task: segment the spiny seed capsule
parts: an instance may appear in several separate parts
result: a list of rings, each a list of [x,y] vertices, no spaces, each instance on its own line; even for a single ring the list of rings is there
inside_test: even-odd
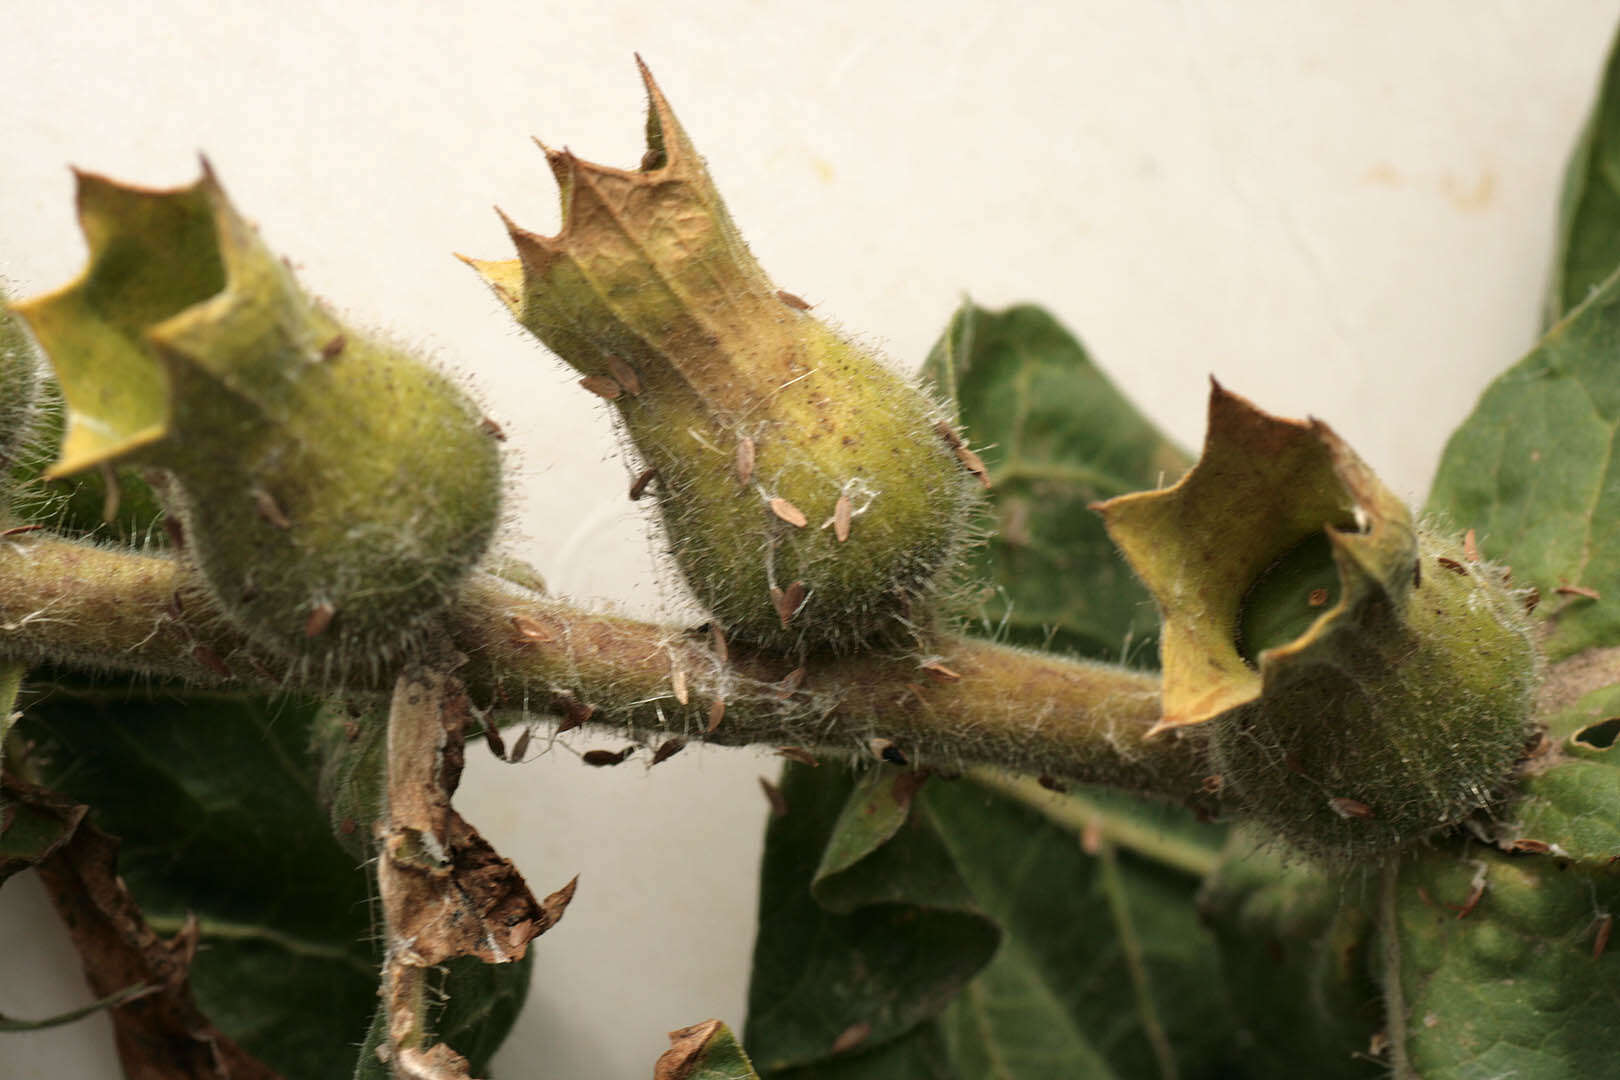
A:
[[[556,237],[541,236],[507,223],[520,258],[507,262],[470,261],[516,318],[579,372],[584,388],[610,402],[645,467],[656,470],[658,507],[674,558],[701,599],[734,638],[769,647],[851,649],[880,637],[902,641],[965,546],[966,525],[976,503],[975,461],[933,434],[940,415],[927,395],[872,354],[814,317],[802,301],[777,289],[746,249],[696,151],[644,68],[649,101],[648,150],[638,171],[591,165],[563,149],[545,151],[563,194],[563,227]]]
[[[432,366],[387,342],[345,326],[304,291],[237,212],[205,164],[203,178],[188,188],[148,191],[82,173],[78,178],[78,209],[90,248],[90,265],[76,283],[20,307],[56,368],[67,408],[67,431],[52,476],[126,462],[168,471],[172,510],[181,520],[186,547],[227,617],[256,642],[294,658],[384,659],[408,647],[430,624],[487,545],[497,521],[501,490],[499,452],[473,402]]]

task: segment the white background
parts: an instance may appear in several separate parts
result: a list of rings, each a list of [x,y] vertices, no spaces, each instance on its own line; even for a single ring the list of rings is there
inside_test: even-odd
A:
[[[610,165],[639,162],[643,111],[632,51],[650,62],[767,271],[830,317],[915,368],[964,291],[990,307],[1033,298],[1055,309],[1146,412],[1187,445],[1198,445],[1208,374],[1274,412],[1327,418],[1395,488],[1420,502],[1444,440],[1490,378],[1533,342],[1549,260],[1558,180],[1620,13],[1620,2],[1100,2],[1046,5],[730,2],[690,8],[644,3],[319,4],[22,5],[4,4],[0,271],[23,296],[54,288],[78,273],[84,254],[72,215],[69,163],[152,186],[190,182],[201,149],[271,245],[301,265],[305,282],[364,324],[388,328],[469,375],[509,434],[513,495],[507,546],[540,568],[558,593],[653,616],[677,599],[641,513],[629,504],[608,417],[449,254],[510,257],[491,203],[538,232],[557,227],[554,186],[530,134]],[[561,925],[539,941],[531,1004],[496,1067],[500,1076],[562,1080],[648,1076],[668,1029],[717,1015],[741,1026],[765,805],[754,778],[775,765],[756,753],[692,749],[658,769],[587,770],[566,750],[517,768],[474,753],[459,805],[544,893],[579,872],[579,895]],[[0,1012],[39,1017],[86,1000],[75,960],[32,879],[0,891]],[[0,1078],[116,1076],[104,1017],[47,1034],[0,1038]]]

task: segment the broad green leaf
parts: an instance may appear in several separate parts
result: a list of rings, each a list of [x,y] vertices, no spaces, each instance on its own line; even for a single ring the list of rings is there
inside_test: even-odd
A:
[[[902,1036],[868,1051],[856,1050],[810,1065],[771,1073],[771,1080],[907,1080],[959,1080],[960,1075],[951,1063],[940,1021],[936,1019],[918,1025]]]
[[[1244,1058],[1253,1076],[1292,1080],[1308,1061],[1312,1078],[1375,1078],[1386,1074],[1382,1064],[1366,1056],[1373,1036],[1383,1023],[1372,941],[1374,895],[1360,876],[1330,873],[1297,857],[1287,858],[1270,838],[1252,831],[1235,830],[1217,871],[1206,881],[1198,899],[1199,913],[1216,935],[1222,970],[1248,1050]]]
[[[49,857],[70,839],[87,811],[85,806],[52,792],[16,781],[8,774],[0,784],[0,885],[16,874],[31,868]],[[0,685],[0,712],[6,707],[4,686]],[[0,665],[0,683],[3,683],[4,665]]]
[[[975,554],[974,569],[984,585],[970,611],[981,629],[1014,642],[1104,658],[1151,664],[1157,625],[1152,599],[1116,553],[1090,503],[1173,481],[1190,465],[1189,457],[1147,422],[1094,364],[1082,345],[1046,311],[1029,305],[990,312],[967,301],[958,309],[922,370],[955,408],[990,472],[994,534]]]
[[[1433,849],[1402,868],[1393,908],[1406,1035],[1404,1046],[1412,1074],[1428,1080],[1466,1080],[1508,1076],[1534,1080],[1613,1076],[1617,1055],[1613,1005],[1620,994],[1620,956],[1605,953],[1612,912],[1620,907],[1620,879],[1607,869],[1592,869],[1547,855],[1513,855],[1472,844]]]
[[[840,910],[827,910],[812,896],[812,887],[823,870],[823,850],[857,784],[847,773],[788,764],[780,786],[789,810],[770,824],[762,872],[759,933],[756,942],[745,1040],[761,1071],[771,1076],[788,1068],[822,1061],[854,1033],[865,1032],[852,1050],[872,1051],[934,1017],[993,953],[999,936],[993,925],[968,902],[959,881],[941,885],[939,843],[926,817],[912,815],[886,844],[870,832],[865,843],[849,841],[823,877]],[[860,876],[855,855],[861,846],[885,859],[888,872]],[[877,782],[869,779],[864,797],[882,801]],[[912,865],[924,868],[914,882],[907,871]],[[872,890],[864,896],[859,887],[862,879]],[[888,769],[876,774],[892,785]]]
[[[1620,731],[1620,686],[1610,686],[1585,695],[1569,708],[1547,719],[1546,740],[1526,768],[1515,798],[1500,814],[1496,829],[1501,847],[1547,845],[1553,854],[1594,870],[1607,870],[1620,855],[1620,759],[1614,742]]]
[[[194,911],[201,926],[201,945],[190,974],[198,1003],[221,1029],[286,1076],[349,1078],[354,1050],[374,1014],[379,963],[366,869],[334,840],[316,796],[315,768],[308,751],[315,707],[291,700],[273,702],[203,694],[116,702],[113,696],[58,686],[27,709],[21,730],[40,747],[32,757],[53,789],[92,806],[92,818],[122,840],[120,871],[153,927],[171,933]],[[494,971],[464,972],[453,965],[455,1003],[440,1020],[451,1043],[481,1066],[509,1026],[527,987],[527,965],[504,965]]]
[[[1593,107],[1574,148],[1566,168],[1558,215],[1558,244],[1546,302],[1546,324],[1550,326],[1581,305],[1620,265],[1620,50],[1612,46]]]
[[[1200,880],[1185,867],[1213,864],[1224,830],[1199,825],[1177,808],[1151,806],[1125,796],[1088,792],[1085,799],[1099,810],[1095,854],[1088,854],[1076,834],[1026,805],[992,795],[972,783],[930,785],[919,796],[973,895],[1007,935],[993,962],[948,1009],[942,1022],[955,1066],[962,1077],[994,1076],[1015,1080],[1060,1076],[1209,1078],[1233,1075],[1240,1061],[1233,1017],[1211,936],[1200,924],[1194,901]],[[1132,822],[1182,847],[1181,867],[1142,856],[1107,839],[1107,818]]]
[[[1529,354],[1495,380],[1447,444],[1427,507],[1460,529],[1474,528],[1484,556],[1510,564],[1515,584],[1535,586],[1542,598],[1536,613],[1552,620],[1544,647],[1554,660],[1592,646],[1620,642],[1620,473],[1616,472],[1613,449],[1620,418],[1620,368],[1613,360],[1620,348],[1620,277],[1611,277],[1587,301],[1552,328]],[[1569,585],[1590,591],[1586,594],[1556,591]]]

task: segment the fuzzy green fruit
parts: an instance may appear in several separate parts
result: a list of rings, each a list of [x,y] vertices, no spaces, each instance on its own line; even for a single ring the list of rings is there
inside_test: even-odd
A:
[[[1332,858],[1374,857],[1413,844],[1489,805],[1501,792],[1526,744],[1540,665],[1522,595],[1509,588],[1505,572],[1482,562],[1464,544],[1415,528],[1408,511],[1326,425],[1273,418],[1217,386],[1211,396],[1209,430],[1202,459],[1176,486],[1112,499],[1100,507],[1110,532],[1155,596],[1164,620],[1161,737],[1191,725],[1210,725],[1212,783],[1247,812],[1307,852]]]
[[[92,255],[86,273],[68,288],[20,306],[56,369],[67,408],[67,431],[51,477],[105,464],[137,464],[168,471],[167,497],[184,528],[184,552],[195,562],[222,611],[256,642],[295,659],[379,662],[411,647],[441,611],[465,574],[482,555],[497,522],[502,483],[495,437],[467,396],[433,367],[392,344],[346,327],[300,289],[286,265],[268,251],[206,169],[196,185],[171,191],[148,191],[81,174],[77,205]]]
[[[34,351],[22,326],[7,304],[4,292],[0,290],[0,519],[6,512],[8,499],[38,419],[39,380]]]
[[[507,225],[520,257],[508,262],[472,262],[522,325],[585,376],[581,383],[614,405],[637,457],[635,493],[655,496],[673,556],[699,597],[733,636],[768,647],[849,649],[876,639],[903,640],[959,557],[976,499],[972,457],[930,397],[875,356],[813,317],[802,300],[776,289],[746,249],[696,151],[643,67],[649,97],[648,150],[639,170],[625,171],[584,162],[566,151],[545,151],[562,193],[563,227],[554,238]]]

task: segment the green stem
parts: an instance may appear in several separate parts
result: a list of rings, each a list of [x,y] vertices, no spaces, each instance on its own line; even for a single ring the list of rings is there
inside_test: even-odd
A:
[[[533,711],[591,720],[648,741],[680,736],[725,745],[798,745],[862,756],[872,738],[890,739],[915,764],[955,770],[981,763],[1147,792],[1217,810],[1214,798],[1200,791],[1206,768],[1204,735],[1196,730],[1145,737],[1160,715],[1157,677],[1115,666],[1071,660],[971,639],[943,636],[930,643],[931,656],[866,655],[811,658],[796,689],[782,684],[799,662],[733,644],[723,660],[707,635],[588,612],[517,589],[489,575],[474,575],[447,616],[451,639],[469,661],[459,672],[476,703],[517,719]],[[356,661],[348,670],[304,670],[251,645],[214,610],[187,570],[166,557],[85,546],[37,532],[0,544],[0,658],[179,678],[191,684],[256,690],[382,694],[387,682],[372,664]]]
[[[978,785],[1022,804],[1061,827],[1078,835],[1092,826],[1109,843],[1201,879],[1213,872],[1221,859],[1218,851],[1180,839],[1161,830],[1120,816],[1079,794],[1060,794],[1045,788],[1033,779],[1012,775],[997,769],[977,767],[968,771],[968,778]]]
[[[1381,974],[1385,1013],[1385,1030],[1389,1043],[1389,1057],[1392,1080],[1420,1080],[1407,1056],[1407,1020],[1401,969],[1400,932],[1398,911],[1400,862],[1398,858],[1391,858],[1382,866],[1380,878],[1379,917]]]

